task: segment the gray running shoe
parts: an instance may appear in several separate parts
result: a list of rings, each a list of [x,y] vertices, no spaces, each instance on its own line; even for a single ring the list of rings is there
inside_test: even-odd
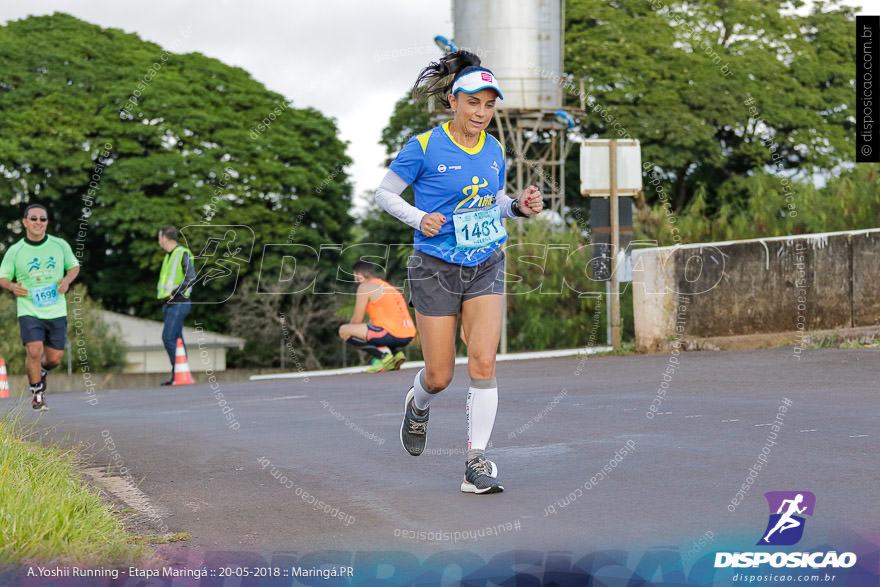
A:
[[[502,484],[497,478],[497,467],[493,462],[481,457],[477,457],[467,462],[465,475],[461,485],[461,492],[480,494],[502,492],[504,489]]]
[[[410,387],[405,399],[405,411],[400,432],[400,437],[402,445],[412,456],[419,456],[423,451],[426,444],[426,435],[429,416],[429,410],[425,415],[421,416],[416,414],[413,408],[414,388]]]

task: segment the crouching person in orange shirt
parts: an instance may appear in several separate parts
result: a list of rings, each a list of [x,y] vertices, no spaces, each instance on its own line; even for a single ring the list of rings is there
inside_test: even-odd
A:
[[[353,274],[358,285],[355,307],[351,321],[339,327],[339,336],[350,344],[374,357],[368,371],[373,373],[397,370],[407,360],[401,349],[411,342],[417,332],[402,294],[392,285],[377,276],[373,264],[360,260],[353,265]],[[370,323],[364,323],[365,312],[369,317]]]

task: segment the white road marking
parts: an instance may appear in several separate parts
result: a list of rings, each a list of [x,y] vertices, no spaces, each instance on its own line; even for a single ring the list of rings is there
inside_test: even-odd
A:
[[[230,402],[230,406],[234,403],[236,405],[241,404],[254,403],[292,399],[300,399],[310,397],[307,395],[292,395],[290,396],[258,398],[242,400],[234,400],[234,402]]]
[[[107,475],[106,468],[102,467],[90,467],[82,471],[110,493],[127,504],[153,525],[158,526],[164,525],[162,519],[169,516],[169,511],[162,506],[152,503],[146,494],[133,484],[130,474],[123,477],[116,474]]]
[[[702,415],[686,415],[685,418],[697,418],[702,417]]]
[[[867,437],[870,435],[865,434],[862,434],[858,435],[854,435],[848,436],[851,438],[858,438]]]
[[[806,432],[815,432],[818,430],[816,429],[804,429],[799,431],[803,433]]]
[[[588,347],[586,348],[557,350],[497,355],[496,362],[532,359],[553,358],[595,354],[614,350],[610,347]],[[354,367],[312,371],[255,375],[250,377],[250,381],[277,379],[295,379],[324,376],[365,373],[369,366]],[[423,361],[413,361],[404,364],[401,369],[412,369],[421,368],[425,365]],[[456,365],[468,364],[468,357],[458,357],[454,360]]]
[[[726,419],[721,421],[722,423],[737,422],[740,420],[738,419]]]

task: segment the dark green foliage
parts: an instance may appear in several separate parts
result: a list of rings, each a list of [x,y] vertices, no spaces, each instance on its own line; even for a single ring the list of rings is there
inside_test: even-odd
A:
[[[263,244],[288,242],[292,228],[296,227],[295,242],[311,245],[346,242],[349,232],[350,185],[343,168],[350,163],[334,122],[313,109],[294,109],[284,97],[268,90],[245,71],[196,53],[178,55],[117,29],[104,29],[61,13],[10,22],[0,30],[0,200],[15,203],[38,200],[48,203],[51,220],[48,232],[66,238],[76,250],[78,235],[83,248],[81,281],[108,308],[158,320],[162,309],[155,302],[155,286],[163,253],[155,242],[161,225],[247,225],[255,234],[254,255],[240,262],[240,281],[259,272]],[[199,320],[209,329],[224,331],[227,315],[215,305],[194,304],[189,320]],[[0,208],[0,221],[14,228],[21,211],[18,205]],[[211,284],[194,288],[194,301],[219,299]],[[264,271],[278,271],[281,257],[269,259]],[[1,241],[7,246],[20,236],[9,231]],[[101,176],[90,192],[88,187],[93,174]],[[233,307],[235,295],[224,307]]]
[[[385,278],[390,282],[400,286],[406,278],[406,263],[412,247],[399,245],[411,245],[413,241],[413,229],[371,203],[366,212],[360,220],[356,240],[361,243],[380,243],[392,245],[388,250],[388,259],[385,269]],[[382,132],[381,144],[385,147],[387,157],[386,165],[390,164],[397,152],[413,137],[432,128],[427,102],[413,103],[408,96],[399,100],[387,125]],[[412,187],[408,187],[401,196],[410,203],[415,202]]]
[[[607,300],[605,283],[594,281],[590,261],[593,253],[590,241],[574,226],[559,231],[542,217],[531,219],[507,220],[507,229],[511,236],[507,244],[508,334],[508,350],[512,352],[545,349],[573,348],[606,344]],[[632,339],[632,313],[631,292],[627,289],[620,304],[625,327],[623,333],[625,339]],[[513,229],[514,222],[522,223],[523,231]],[[621,291],[626,290],[626,284],[621,284]]]
[[[424,101],[414,102],[407,96],[400,99],[396,104],[392,115],[387,125],[382,132],[381,144],[385,146],[388,157],[386,164],[390,163],[397,152],[414,136],[432,128],[428,106]]]
[[[673,216],[673,223],[666,220],[669,216],[662,205],[640,209],[636,226],[637,238],[651,238],[663,245],[674,245],[672,226],[678,227],[682,243],[707,242],[825,232],[876,228],[880,219],[880,164],[860,164],[857,168],[842,173],[820,189],[805,181],[783,183],[779,178],[766,173],[759,173],[741,180],[742,186],[750,195],[749,199],[739,204],[725,203],[715,212],[707,211],[705,190],[701,190],[681,213]]]
[[[565,70],[571,77],[537,69],[536,75],[560,80],[569,107],[580,107],[580,79],[584,80],[586,111],[581,127],[586,137],[640,139],[646,170],[645,195],[640,201],[635,237],[674,245],[672,227],[677,228],[680,243],[875,227],[880,213],[876,166],[862,165],[851,171],[854,149],[852,82],[855,76],[854,11],[836,1],[815,3],[811,12],[801,17],[793,11],[804,3],[779,0],[767,2],[707,0],[665,3],[658,0],[567,0],[565,16]],[[526,285],[572,278],[571,267],[515,259],[509,257],[508,273],[524,276],[525,281],[508,285],[530,292],[509,296],[509,348],[515,350],[583,345],[589,340],[605,341],[605,309],[595,314],[601,322],[594,337],[593,318],[598,298],[572,296],[568,287],[554,296],[531,291]],[[382,139],[390,156],[409,138],[430,127],[426,110],[403,99],[397,105]],[[526,221],[524,232],[510,228],[510,247],[530,242],[524,249],[540,256],[544,244],[585,244],[579,230],[561,231],[539,222]],[[582,225],[588,217],[589,202],[579,195],[578,148],[571,149],[566,170],[568,217]],[[631,288],[626,288],[622,301],[625,340],[632,337]],[[821,189],[811,184],[817,176],[837,176]],[[604,284],[586,281],[580,291],[604,291]],[[370,232],[395,236],[394,229],[373,225]]]
[[[751,197],[748,176],[767,170],[806,178],[817,172],[834,170],[854,158],[854,126],[848,117],[855,105],[851,83],[855,76],[853,10],[836,2],[816,3],[810,15],[798,16],[790,8],[804,4],[798,1],[703,0],[690,2],[571,0],[566,3],[565,69],[576,78],[585,78],[588,101],[585,134],[614,139],[622,132],[641,141],[643,161],[651,164],[661,178],[675,210],[682,210],[703,192],[705,212],[713,213],[725,205],[742,206]],[[570,104],[577,105],[577,91],[569,94]],[[654,202],[654,192],[646,190],[649,204]]]
[[[411,227],[401,222],[380,208],[376,206],[368,209],[364,217],[359,220],[359,240],[361,244],[376,243],[376,247],[361,247],[356,250],[361,255],[373,254],[387,256],[387,261],[385,265],[384,279],[399,286],[405,281],[407,274],[407,262],[412,249],[413,235],[414,231]],[[403,197],[413,203],[412,187],[404,192]],[[355,259],[349,259],[348,270]],[[386,249],[380,245],[389,245]]]

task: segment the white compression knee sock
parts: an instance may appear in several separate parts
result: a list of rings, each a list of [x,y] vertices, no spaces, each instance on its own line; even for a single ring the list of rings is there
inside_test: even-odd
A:
[[[498,395],[497,380],[493,378],[484,380],[472,379],[468,392],[467,399],[468,456],[468,460],[483,454],[488,444],[494,424],[498,402]]]
[[[413,382],[414,392],[414,399],[413,401],[415,408],[422,412],[426,411],[434,397],[440,392],[431,394],[426,390],[425,375],[425,369],[421,369],[416,375]]]

